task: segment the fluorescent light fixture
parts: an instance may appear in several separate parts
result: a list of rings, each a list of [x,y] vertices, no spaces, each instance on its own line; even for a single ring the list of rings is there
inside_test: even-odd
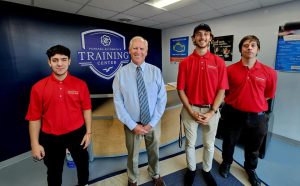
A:
[[[164,7],[175,3],[180,1],[182,0],[152,0],[154,1],[150,1],[145,4],[147,4],[157,8],[162,8]]]

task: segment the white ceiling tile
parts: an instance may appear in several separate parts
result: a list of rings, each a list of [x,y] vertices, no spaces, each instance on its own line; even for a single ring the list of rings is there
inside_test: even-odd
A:
[[[159,23],[151,26],[162,29],[163,28],[168,28],[176,26],[181,25],[187,24],[195,22],[194,20],[186,18],[181,18],[180,20],[166,21],[168,22]]]
[[[164,10],[156,8],[146,4],[142,4],[140,5],[139,5],[128,10],[129,11],[123,12],[126,14],[138,17],[145,18],[154,16],[164,12]]]
[[[215,10],[214,11],[210,11],[203,13],[202,13],[188,17],[189,18],[194,20],[197,21],[207,20],[210,19],[223,16],[224,14],[221,13]]]
[[[74,13],[78,11],[78,10],[83,6],[77,3],[64,0],[53,0],[49,1],[43,0],[35,0],[34,2],[34,6],[42,8],[54,10],[63,12]]]
[[[65,0],[67,1],[77,3],[82,5],[86,4],[89,0]]]
[[[5,1],[19,4],[27,5],[31,5],[31,0],[2,0]]]
[[[246,11],[254,9],[261,8],[261,5],[256,1],[248,1],[244,3],[241,3],[227,7],[218,9],[219,12],[220,10],[220,12],[225,14],[226,15],[233,14]]]
[[[263,7],[267,7],[273,5],[298,0],[182,0],[174,4],[165,7],[165,10],[155,8],[145,4],[143,4],[149,0],[2,0],[4,1],[49,9],[64,12],[72,13],[97,18],[117,21],[121,18],[127,18],[132,20],[131,24],[155,28],[163,29],[190,23],[202,21],[223,16],[251,10]]]
[[[180,25],[188,24],[191,23],[195,22],[195,20],[188,18],[180,18],[182,19],[170,21],[170,23],[176,23]]]
[[[173,4],[171,4],[163,8],[165,9],[169,11],[170,11],[182,8],[183,7],[191,5],[191,4],[199,2],[199,0],[183,0],[179,1]]]
[[[178,20],[182,18],[183,17],[178,16],[178,15],[166,12],[163,13],[149,18],[147,18],[153,21],[155,21],[159,23],[166,22],[173,20]]]
[[[110,11],[94,7],[89,6],[85,6],[85,7],[81,9],[78,13],[78,14],[87,16],[92,17],[103,19],[106,19],[111,17],[119,13],[111,11]]]
[[[262,6],[269,6],[277,4],[292,1],[290,0],[258,0],[261,2]]]
[[[190,5],[183,7],[182,8],[170,11],[170,12],[181,16],[186,17],[198,14],[209,11],[213,10],[214,9],[202,2],[197,2],[195,3],[194,3]]]
[[[151,26],[157,24],[157,22],[147,19],[141,19],[143,20],[136,21],[131,24],[133,24],[142,26],[146,27]]]
[[[170,28],[175,26],[177,26],[173,24],[175,23],[164,22],[166,23],[162,23],[155,25],[152,26],[153,28],[164,29]]]
[[[123,1],[117,0],[91,0],[93,1],[89,2],[89,5],[98,7],[99,8],[103,9],[112,10],[116,11],[121,12],[125,11],[139,4],[139,3],[133,0],[121,0]]]
[[[217,9],[225,7],[232,6],[232,5],[244,2],[250,1],[252,0],[201,0],[199,1],[204,2],[208,5],[216,9]]]

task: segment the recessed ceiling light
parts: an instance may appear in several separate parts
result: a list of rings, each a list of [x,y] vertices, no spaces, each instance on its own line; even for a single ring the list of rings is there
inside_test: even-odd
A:
[[[154,7],[162,9],[162,8],[175,3],[180,1],[182,0],[150,0],[152,1],[148,1],[146,4],[150,5]]]

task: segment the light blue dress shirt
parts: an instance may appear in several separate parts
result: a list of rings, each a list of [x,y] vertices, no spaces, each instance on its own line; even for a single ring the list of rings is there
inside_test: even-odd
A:
[[[140,120],[140,111],[136,78],[136,71],[137,65],[131,62],[120,69],[116,74],[113,83],[114,104],[117,116],[119,120],[123,123],[131,130],[135,128],[137,124]],[[144,62],[140,65],[142,72],[147,92],[151,120],[149,124],[153,127],[155,127],[159,121],[165,110],[167,99],[166,91],[164,83],[160,69],[153,65]]]

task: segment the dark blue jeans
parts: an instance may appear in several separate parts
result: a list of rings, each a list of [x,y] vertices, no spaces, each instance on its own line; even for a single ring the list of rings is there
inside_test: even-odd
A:
[[[247,112],[240,111],[230,106],[225,104],[222,110],[222,117],[224,121],[224,125],[223,141],[222,150],[223,150],[222,154],[223,162],[227,164],[232,164],[233,160],[234,149],[241,135],[244,140],[244,154],[245,158],[244,167],[247,170],[255,170],[257,166],[258,162],[259,150],[264,138],[267,133],[268,128],[267,124],[268,118],[264,112],[259,113],[255,113]]]
[[[77,170],[78,182],[79,185],[86,185],[88,182],[89,173],[88,154],[87,149],[82,149],[84,148],[80,144],[86,132],[84,124],[82,127],[76,130],[66,134],[57,136],[58,135],[47,134],[43,132],[40,133],[40,143],[44,148],[45,152],[44,163],[47,167],[47,176],[48,186],[61,186],[62,182],[62,176],[63,168],[66,152],[66,147],[69,150],[76,165]]]

